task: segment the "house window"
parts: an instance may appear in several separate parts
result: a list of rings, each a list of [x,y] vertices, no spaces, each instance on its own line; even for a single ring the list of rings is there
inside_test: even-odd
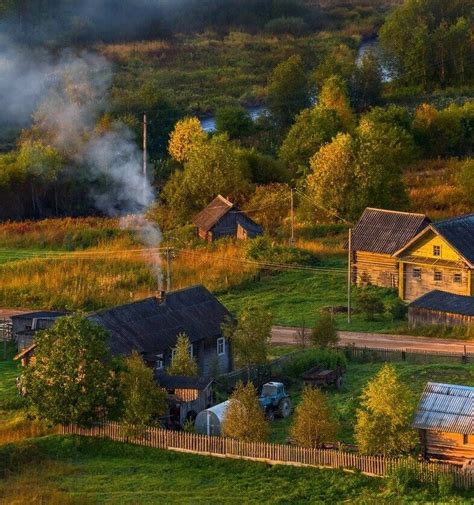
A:
[[[421,269],[419,268],[414,268],[412,273],[412,277],[415,279],[421,279]]]
[[[441,246],[437,245],[434,245],[433,248],[433,256],[441,257]]]
[[[157,354],[156,358],[156,363],[155,368],[156,370],[160,370],[164,368],[164,363],[163,354]]]
[[[464,434],[463,437],[463,443],[464,445],[468,444],[468,434]]]
[[[188,348],[188,352],[190,357],[193,357],[194,355],[193,350],[193,346],[191,343]],[[172,348],[171,353],[172,360],[175,356],[176,354],[176,348]]]
[[[462,275],[459,273],[455,273],[453,276],[453,282],[459,284],[463,283],[462,282]]]
[[[217,339],[217,353],[219,356],[225,354],[225,338],[223,337]]]
[[[434,271],[434,280],[437,281],[442,281],[442,272],[440,271]]]

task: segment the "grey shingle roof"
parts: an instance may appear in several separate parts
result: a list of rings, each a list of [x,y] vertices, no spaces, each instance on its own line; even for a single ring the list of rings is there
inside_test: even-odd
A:
[[[166,389],[193,389],[204,390],[212,381],[212,379],[205,377],[172,376],[166,375],[162,375],[156,374],[156,379],[160,386]]]
[[[357,251],[364,251],[391,255],[403,247],[429,224],[430,220],[424,215],[371,208],[366,208],[352,232],[352,250]]]
[[[466,259],[472,264],[474,264],[474,213],[438,222],[432,224],[432,227],[443,237]]]
[[[202,229],[208,231],[228,212],[235,206],[229,201],[219,194],[209,205],[193,218],[193,222],[197,227]]]
[[[141,353],[154,354],[161,352],[175,346],[178,333],[186,333],[191,342],[197,342],[203,339],[221,335],[221,323],[230,315],[226,308],[202,285],[168,293],[163,301],[153,297],[99,312],[89,316],[90,320],[94,321],[106,328],[110,334],[109,343],[112,353],[121,355],[130,353],[134,349]]]
[[[63,311],[35,311],[37,312],[32,312],[20,314],[15,315],[10,318],[13,320],[29,319],[52,318],[56,318],[61,317],[67,315],[67,312]]]
[[[413,301],[409,305],[409,307],[413,307],[434,310],[442,312],[457,314],[468,316],[474,316],[474,297],[454,294],[438,290],[433,290]]]
[[[420,401],[412,424],[413,428],[439,431],[463,434],[474,434],[474,387],[447,384],[433,383],[429,382],[426,386]]]

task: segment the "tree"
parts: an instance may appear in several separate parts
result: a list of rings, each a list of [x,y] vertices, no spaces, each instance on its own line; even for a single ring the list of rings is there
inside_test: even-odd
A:
[[[351,100],[354,106],[358,110],[366,110],[370,107],[380,103],[382,92],[382,73],[379,61],[374,51],[367,51],[360,62],[356,67],[351,77],[350,84],[350,90]]]
[[[339,339],[336,322],[332,314],[325,310],[321,311],[311,334],[311,341],[314,346],[321,347],[332,347],[337,345]]]
[[[104,328],[79,315],[59,318],[52,327],[35,334],[35,363],[24,370],[24,385],[27,392],[31,411],[37,417],[53,424],[64,424],[73,423],[83,426],[88,426],[105,416],[115,403],[115,384],[114,373],[111,365],[109,352],[106,346],[107,333]]]
[[[310,109],[306,109],[299,113],[295,122],[290,129],[279,150],[279,156],[288,166],[293,179],[306,175],[308,171],[310,158],[325,144],[331,141],[342,129],[341,121],[334,110],[325,108],[321,106],[317,106]]]
[[[175,171],[166,184],[162,192],[162,196],[165,201],[182,221],[186,221],[194,213],[207,206],[212,199],[221,194],[235,201],[243,200],[242,197],[250,192],[251,186],[249,179],[249,166],[237,147],[230,141],[226,135],[214,135],[209,141],[196,143],[187,155],[189,159],[185,162],[184,169]]]
[[[289,126],[293,121],[297,113],[308,106],[310,101],[308,81],[301,57],[297,55],[294,55],[277,65],[271,74],[268,85],[268,106],[271,114],[278,125],[283,129]]]
[[[254,149],[242,149],[240,152],[244,160],[248,165],[250,173],[251,182],[258,184],[265,184],[286,182],[290,179],[287,167],[281,160],[277,160],[270,156],[265,154],[263,154]]]
[[[250,382],[244,385],[240,381],[236,386],[230,398],[230,402],[225,414],[222,427],[223,435],[240,440],[251,442],[257,442],[264,441],[268,438],[269,430],[269,425],[259,401],[257,391],[254,385]]]
[[[251,117],[248,111],[244,108],[240,106],[229,106],[218,109],[216,113],[216,129],[218,133],[227,133],[230,139],[235,139],[247,136],[251,134],[254,125]]]
[[[167,397],[166,391],[158,387],[154,379],[154,374],[152,369],[146,366],[141,357],[135,350],[130,357],[125,358],[125,370],[120,373],[120,388],[123,404],[122,421],[126,428],[127,435],[132,436],[140,436],[144,431],[146,427],[154,423],[155,420],[166,413],[167,407],[166,401]]]
[[[318,102],[320,107],[331,110],[334,110],[341,124],[345,131],[351,132],[355,125],[355,119],[354,114],[351,108],[347,84],[345,80],[339,76],[333,75],[325,80],[321,88]]]
[[[334,442],[337,436],[338,426],[325,396],[320,389],[306,386],[303,390],[301,401],[296,407],[294,421],[290,431],[291,438],[300,446],[311,448],[318,448],[327,443]]]
[[[200,120],[196,117],[189,117],[178,121],[170,135],[168,150],[171,157],[180,163],[185,163],[189,158],[189,154],[195,145],[206,140],[206,135],[201,126]]]
[[[393,365],[386,364],[366,386],[363,391],[361,399],[361,406],[356,412],[357,419],[355,429],[355,438],[361,452],[367,454],[397,455],[408,452],[416,445],[416,434],[411,427],[411,423],[414,407],[413,396],[410,388],[401,381]]]
[[[367,321],[373,321],[376,315],[383,313],[385,308],[379,294],[376,289],[370,286],[365,287],[360,289],[357,294],[356,301],[357,307],[362,313],[365,317]]]
[[[356,52],[344,44],[339,44],[331,49],[318,66],[314,74],[315,79],[320,88],[326,80],[333,76],[338,76],[348,81],[356,70]]]
[[[474,204],[474,159],[467,159],[463,164],[458,175],[458,183],[460,187],[470,203]]]
[[[358,207],[357,187],[354,170],[356,154],[354,148],[354,142],[351,135],[341,133],[334,138],[331,143],[324,145],[310,160],[311,171],[307,178],[307,187],[309,195],[313,198],[317,206],[324,208],[333,216],[350,217],[355,215],[354,208]]]
[[[241,312],[237,321],[231,320],[223,324],[223,332],[226,337],[230,339],[233,347],[234,358],[237,366],[250,368],[250,366],[262,364],[267,362],[268,347],[271,337],[272,319],[272,315],[262,307],[257,305],[247,305]]]
[[[171,364],[167,369],[167,374],[174,376],[197,376],[199,372],[196,361],[190,352],[191,345],[188,336],[182,332],[177,338],[177,342]]]

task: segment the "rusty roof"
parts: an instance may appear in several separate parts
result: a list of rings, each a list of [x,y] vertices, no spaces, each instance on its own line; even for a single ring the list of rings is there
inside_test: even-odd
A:
[[[225,215],[232,209],[236,207],[231,202],[219,194],[209,205],[193,218],[193,223],[199,228],[208,231]]]
[[[412,423],[413,428],[464,434],[474,434],[474,387],[449,384],[434,383],[430,382],[426,385]]]
[[[383,209],[370,208],[366,208],[352,232],[352,250],[357,251],[364,251],[391,255],[400,249],[404,246],[427,226],[430,222],[426,215],[413,213],[401,212]]]
[[[418,298],[410,303],[409,307],[419,308],[443,312],[468,316],[474,316],[474,297],[471,296],[459,295],[439,290],[433,290]]]

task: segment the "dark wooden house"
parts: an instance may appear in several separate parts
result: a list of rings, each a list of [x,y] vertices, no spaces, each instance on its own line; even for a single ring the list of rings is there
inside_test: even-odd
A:
[[[434,290],[409,303],[408,309],[408,317],[410,326],[413,327],[431,325],[456,326],[465,326],[474,325],[474,297],[459,295],[438,290]]]
[[[153,297],[92,314],[88,318],[109,330],[109,345],[113,355],[128,355],[135,350],[141,354],[145,361],[159,373],[164,373],[166,368],[171,362],[178,335],[184,333],[189,337],[190,343],[189,353],[197,360],[201,376],[210,376],[216,373],[226,373],[232,370],[232,359],[231,344],[222,334],[221,325],[230,314],[224,306],[203,286],[196,286],[167,293],[160,298]]]
[[[428,459],[438,459],[461,463],[474,458],[474,387],[448,384],[433,383],[429,382],[426,386],[415,414],[412,426],[419,431],[422,451],[423,456]]]
[[[201,376],[211,376],[217,373],[226,373],[232,371],[233,365],[231,343],[223,336],[221,326],[230,315],[226,308],[203,286],[196,286],[171,292],[161,297],[153,297],[105,310],[89,315],[89,319],[104,327],[109,333],[108,345],[112,354],[118,356],[125,356],[137,351],[150,366],[154,368],[156,374],[164,374],[167,366],[170,365],[178,335],[183,332],[189,337],[190,343],[189,353],[197,360]],[[35,344],[18,355],[15,359],[21,359],[25,365],[34,360]]]
[[[232,237],[243,240],[253,238],[264,233],[262,227],[255,222],[235,205],[219,194],[208,206],[193,218],[193,222],[197,229],[198,236],[203,240],[212,241],[225,237]]]
[[[399,262],[400,276],[399,295],[403,300],[411,301],[433,290],[440,290],[460,295],[474,296],[474,213],[430,224],[394,254]]]
[[[53,325],[58,318],[66,315],[66,312],[60,311],[38,311],[11,316],[12,326],[12,334],[17,344],[18,351],[21,351],[31,346],[34,340],[34,336],[37,331],[46,329]]]
[[[212,387],[212,378],[200,377],[172,376],[157,374],[156,379],[159,385],[168,392],[169,415],[171,427],[178,425],[181,427],[188,421],[194,421],[198,413],[210,407],[214,404],[214,399]]]
[[[399,284],[399,269],[397,259],[392,255],[405,245],[431,222],[425,215],[372,208],[366,208],[352,232],[352,274],[353,282],[358,285],[365,285],[370,284],[378,286],[397,288]]]

